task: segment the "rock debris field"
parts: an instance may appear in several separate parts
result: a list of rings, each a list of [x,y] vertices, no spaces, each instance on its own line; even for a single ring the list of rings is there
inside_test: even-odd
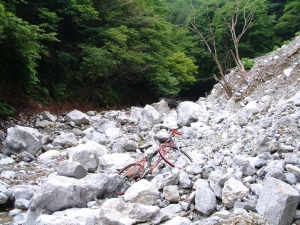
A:
[[[234,96],[227,100],[221,85],[217,83],[207,98],[200,98],[195,102],[187,101],[179,102],[177,107],[170,109],[167,99],[144,107],[132,107],[126,110],[114,110],[103,112],[74,110],[63,115],[54,115],[47,111],[19,121],[11,117],[1,123],[0,139],[2,140],[0,159],[0,224],[53,225],[101,225],[160,224],[183,225],[187,224],[200,225],[235,224],[279,225],[300,224],[299,202],[300,198],[300,80],[300,36],[270,54],[255,59],[255,65],[248,73],[247,81],[243,79],[233,69],[226,77],[233,87]],[[176,137],[177,143],[193,158],[194,162],[187,164],[182,160],[182,170],[163,163],[152,175],[134,183],[122,195],[123,181],[118,174],[118,170],[131,162],[139,160],[144,154],[137,147],[150,143],[155,139],[162,141],[168,137],[167,128],[176,128],[182,133],[182,137]]]

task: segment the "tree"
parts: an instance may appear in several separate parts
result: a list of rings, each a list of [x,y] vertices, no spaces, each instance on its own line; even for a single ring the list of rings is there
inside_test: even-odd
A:
[[[275,25],[275,29],[278,34],[285,40],[294,37],[295,33],[299,31],[300,31],[300,1],[298,0],[291,0],[287,1],[284,7],[283,15],[280,17],[279,22]]]
[[[232,94],[232,88],[228,81],[226,79],[225,75],[225,71],[220,59],[217,46],[216,38],[215,33],[216,35],[216,31],[211,21],[214,16],[214,12],[215,12],[211,6],[210,5],[206,4],[199,8],[198,13],[205,12],[205,16],[196,16],[195,12],[193,10],[192,13],[192,19],[191,17],[190,22],[191,26],[190,29],[197,34],[200,40],[204,43],[205,47],[213,58],[217,66],[222,79],[222,82],[215,74],[214,77],[215,79],[220,82],[225,91],[227,98],[231,98]],[[197,18],[201,19],[202,20],[199,24],[197,20]],[[193,8],[193,5],[191,1],[192,6]]]
[[[32,90],[34,86],[38,84],[39,80],[37,74],[38,63],[42,55],[48,54],[47,50],[43,44],[43,42],[51,41],[57,41],[55,32],[47,33],[41,26],[33,25],[21,19],[14,14],[14,8],[12,4],[7,4],[1,0],[0,3],[0,57],[1,61],[0,65],[2,78],[7,81],[17,81],[20,86],[28,91]]]
[[[223,27],[226,26],[232,41],[233,42],[234,52],[230,50],[236,64],[237,68],[244,79],[246,80],[247,73],[246,72],[240,56],[239,47],[242,38],[248,30],[250,28],[254,25],[255,21],[255,14],[258,10],[261,5],[259,0],[224,0],[223,6],[216,5],[217,14],[214,18],[214,23],[217,30],[227,29]]]

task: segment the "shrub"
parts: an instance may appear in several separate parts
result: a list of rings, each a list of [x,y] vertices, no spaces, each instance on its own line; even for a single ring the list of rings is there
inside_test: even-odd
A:
[[[17,112],[15,108],[7,103],[7,102],[2,99],[0,99],[0,117],[14,116],[16,113]]]
[[[247,58],[243,58],[242,60],[243,66],[244,64],[245,69],[250,70],[254,65],[254,60],[252,59]]]

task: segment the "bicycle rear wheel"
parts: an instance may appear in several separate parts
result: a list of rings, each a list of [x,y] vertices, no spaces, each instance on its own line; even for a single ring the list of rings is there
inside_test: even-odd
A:
[[[144,168],[141,164],[137,163],[132,163],[125,166],[125,167],[120,170],[118,174],[120,175],[123,180],[124,186],[124,190],[127,190],[132,183],[141,179],[144,173]]]
[[[180,169],[185,168],[183,167],[189,164],[194,161],[193,160],[192,157],[186,152],[185,151],[174,146],[166,146],[163,145],[159,147],[159,152],[164,161],[170,165],[170,166],[179,168]]]

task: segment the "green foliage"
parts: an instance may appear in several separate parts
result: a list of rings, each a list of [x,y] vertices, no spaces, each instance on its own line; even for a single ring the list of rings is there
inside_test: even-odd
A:
[[[181,52],[176,52],[167,58],[168,65],[167,66],[168,69],[178,81],[180,85],[184,88],[184,85],[188,84],[192,84],[196,81],[195,77],[193,76],[197,74],[197,72],[198,66],[194,65],[194,62],[183,53]]]
[[[233,45],[225,25],[223,18],[217,15],[216,3],[227,19],[237,2],[243,5],[248,4],[245,13],[255,9],[254,23],[240,41],[240,57],[245,59],[247,64],[256,56],[271,50],[275,45],[279,46],[285,39],[291,39],[295,33],[299,31],[299,1],[289,0],[284,7],[285,0],[238,0],[207,0],[72,0],[50,0],[46,1],[26,0],[0,0],[0,81],[10,82],[22,88],[46,105],[52,97],[58,100],[69,100],[92,99],[95,105],[108,107],[114,104],[120,104],[130,100],[136,98],[135,90],[142,90],[148,95],[157,97],[168,96],[176,96],[182,91],[203,80],[208,79],[218,71],[214,62],[201,41],[189,31],[187,21],[194,15],[198,28],[205,35],[209,34],[209,23],[216,36],[216,44],[221,62],[225,68],[230,68],[234,65],[229,52]],[[242,12],[238,21],[237,31],[241,32],[243,27]],[[191,13],[192,3],[196,14]],[[207,38],[208,43],[212,44],[212,38]],[[208,11],[204,8],[207,3]],[[277,32],[275,37],[274,26]]]
[[[6,101],[0,98],[0,117],[14,116],[16,113],[17,112],[15,108],[7,103]]]
[[[283,14],[280,18],[278,23],[275,25],[275,29],[278,35],[279,35],[286,40],[286,39],[290,39],[295,36],[293,35],[300,30],[300,2],[299,0],[290,0],[286,2],[284,9]]]
[[[249,70],[253,67],[255,62],[254,61],[253,59],[250,59],[246,57],[247,58],[242,58],[242,62],[245,68],[245,69]]]
[[[40,59],[42,54],[47,54],[47,51],[41,41],[58,41],[55,37],[55,33],[46,33],[38,26],[32,25],[18,17],[13,13],[6,10],[3,4],[0,3],[0,9],[1,13],[0,22],[0,42],[0,55],[2,72],[6,74],[9,77],[6,79],[17,81],[25,88],[30,92],[39,82],[37,75],[38,62]]]

